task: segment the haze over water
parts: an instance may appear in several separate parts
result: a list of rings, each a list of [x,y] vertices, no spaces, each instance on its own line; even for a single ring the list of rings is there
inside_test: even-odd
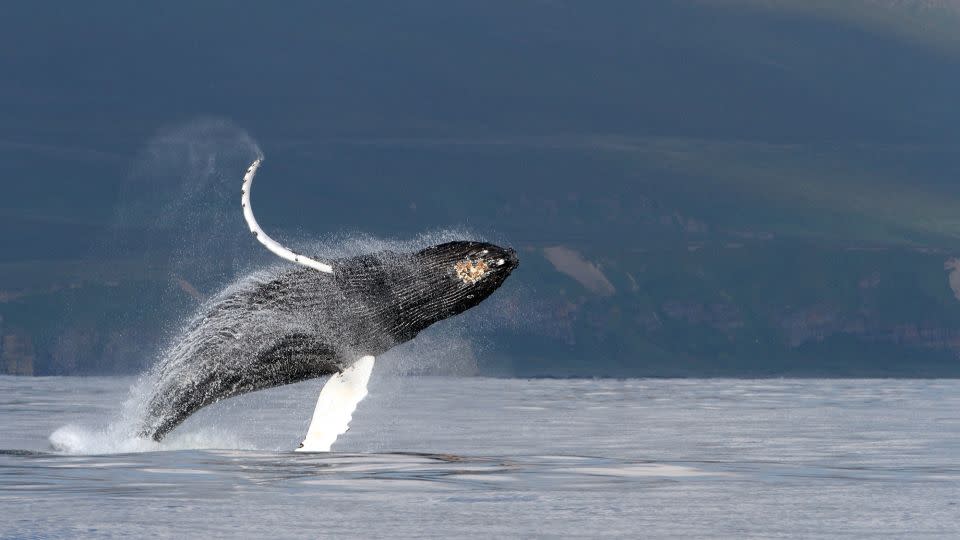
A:
[[[131,378],[0,378],[0,536],[52,538],[154,536],[309,538],[343,536],[414,537],[516,537],[520,536],[625,537],[949,537],[960,519],[960,468],[954,459],[960,446],[960,381],[908,380],[535,380],[440,377],[402,377],[375,371],[368,398],[360,405],[350,429],[328,454],[299,455],[292,452],[306,426],[321,380],[230,399],[193,416],[156,451],[124,454],[74,455],[52,453],[49,436],[66,425],[91,445],[118,444],[99,430],[116,419],[118,405],[128,398]]]

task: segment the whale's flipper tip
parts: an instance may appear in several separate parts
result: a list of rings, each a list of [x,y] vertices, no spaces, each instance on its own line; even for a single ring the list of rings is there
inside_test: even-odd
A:
[[[339,373],[332,375],[320,392],[312,420],[305,438],[295,452],[329,452],[332,445],[340,435],[347,431],[354,412],[358,404],[368,393],[367,386],[375,361],[374,356],[364,356]]]

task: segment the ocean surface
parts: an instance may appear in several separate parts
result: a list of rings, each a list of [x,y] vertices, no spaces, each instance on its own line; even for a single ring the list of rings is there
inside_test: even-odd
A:
[[[305,430],[322,381],[312,381],[229,400],[196,414],[160,446],[128,439],[122,403],[139,397],[125,378],[0,378],[0,538],[197,537],[319,538],[323,537],[442,538],[550,537],[713,538],[955,538],[960,528],[960,381],[896,380],[535,380],[382,375],[374,374],[369,395],[330,454],[293,454]],[[50,439],[67,446],[74,453],[55,452]]]

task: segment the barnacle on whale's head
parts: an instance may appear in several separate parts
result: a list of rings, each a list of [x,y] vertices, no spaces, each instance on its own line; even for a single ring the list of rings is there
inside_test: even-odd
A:
[[[466,284],[474,284],[481,280],[486,274],[489,269],[488,263],[483,259],[478,260],[466,259],[456,263],[454,268],[458,277]]]

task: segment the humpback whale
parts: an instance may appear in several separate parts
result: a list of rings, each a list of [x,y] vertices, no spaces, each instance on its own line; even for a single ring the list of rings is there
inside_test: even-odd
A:
[[[312,421],[300,450],[325,450],[345,430],[357,403],[366,395],[366,386],[376,356],[411,339],[432,324],[470,309],[491,295],[519,264],[515,250],[480,241],[452,241],[411,252],[384,251],[322,262],[286,248],[268,236],[256,222],[250,202],[251,185],[263,159],[259,158],[249,167],[244,178],[241,201],[245,218],[253,236],[271,252],[295,264],[276,272],[257,272],[220,293],[205,303],[152,373],[157,386],[148,402],[139,435],[159,441],[194,412],[210,404],[245,393],[330,375],[318,398]]]

